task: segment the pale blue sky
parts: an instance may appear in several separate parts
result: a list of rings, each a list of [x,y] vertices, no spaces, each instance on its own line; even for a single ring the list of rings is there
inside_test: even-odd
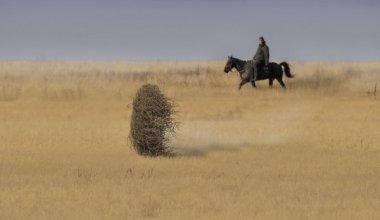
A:
[[[251,58],[256,49],[258,36],[264,36],[270,48],[271,59],[283,60],[362,61],[380,60],[380,1],[366,0],[327,1],[273,0],[252,1],[246,0],[160,0],[39,0],[0,0],[0,60],[34,60],[38,59],[59,60],[206,60],[225,59],[229,54],[244,59]]]

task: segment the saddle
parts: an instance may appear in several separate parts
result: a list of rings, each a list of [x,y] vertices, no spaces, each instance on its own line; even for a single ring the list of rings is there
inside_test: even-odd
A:
[[[268,68],[265,68],[265,66],[262,62],[262,64],[259,64],[258,67],[258,77],[266,75],[269,75],[270,73],[270,67],[268,64]],[[252,73],[254,70],[253,65],[251,68],[252,68]]]

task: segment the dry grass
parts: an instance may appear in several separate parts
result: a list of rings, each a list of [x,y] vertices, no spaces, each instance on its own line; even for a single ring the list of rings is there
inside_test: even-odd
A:
[[[269,89],[266,82],[259,82],[256,91],[248,86],[237,92],[238,78],[236,73],[227,76],[222,72],[225,62],[178,63],[76,62],[0,62],[0,219],[378,219],[380,215],[380,134],[380,101],[368,92],[380,78],[380,63],[291,63],[296,79],[284,79],[289,88],[285,93],[275,82],[275,88]],[[178,104],[180,128],[171,145],[183,156],[171,158],[146,158],[138,156],[127,146],[131,112],[131,102],[138,88],[144,83],[155,83]]]

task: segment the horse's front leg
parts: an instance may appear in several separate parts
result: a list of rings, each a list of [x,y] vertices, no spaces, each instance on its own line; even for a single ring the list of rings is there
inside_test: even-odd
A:
[[[242,80],[239,85],[239,88],[237,89],[241,90],[241,88],[243,85],[247,83],[247,81],[243,80]]]
[[[256,86],[255,81],[251,81],[251,83],[252,87],[256,88]]]

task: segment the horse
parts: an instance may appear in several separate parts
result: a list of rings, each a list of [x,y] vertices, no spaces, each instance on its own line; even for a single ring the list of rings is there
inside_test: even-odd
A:
[[[295,77],[291,74],[289,64],[286,62],[282,62],[278,64],[274,62],[270,62],[268,66],[269,71],[263,71],[263,69],[259,67],[258,75],[256,80],[262,80],[269,79],[269,86],[272,87],[275,78],[285,90],[286,88],[285,84],[282,79],[283,75],[283,71],[282,66],[284,67],[284,71],[286,76],[289,78]],[[253,68],[251,64],[247,61],[241,60],[232,56],[228,56],[228,59],[224,68],[224,71],[227,75],[234,67],[238,71],[241,79],[239,86],[239,91],[243,85],[250,82],[249,77],[249,70],[253,75]],[[255,88],[256,86],[255,81],[251,81],[252,86]]]

